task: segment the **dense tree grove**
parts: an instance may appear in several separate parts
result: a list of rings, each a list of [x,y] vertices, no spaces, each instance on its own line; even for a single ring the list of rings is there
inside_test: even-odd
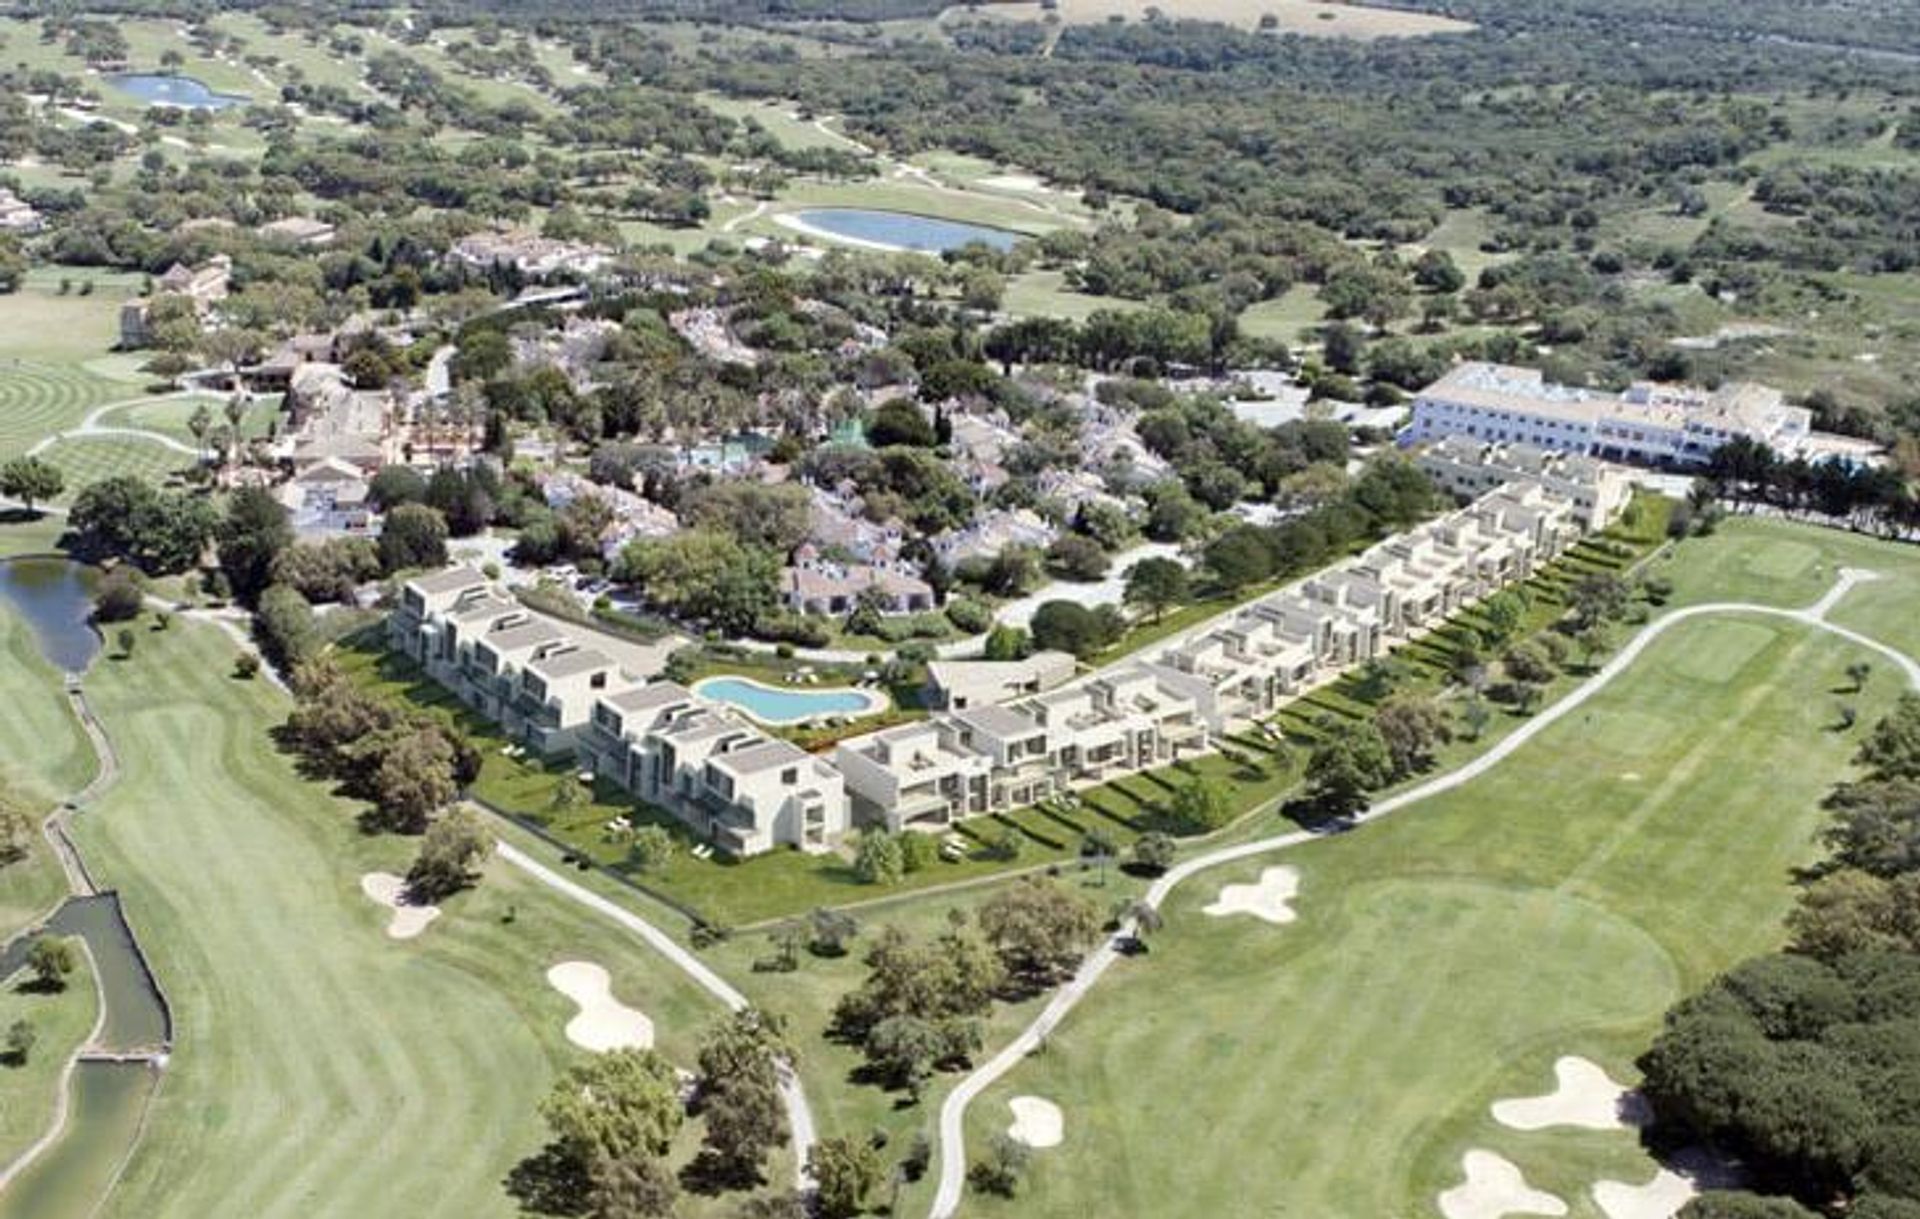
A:
[[[1760,1191],[1798,1199],[1804,1210],[1786,1201],[1718,1199],[1696,1205],[1688,1215],[1795,1215],[1816,1212],[1899,1216],[1920,1202],[1920,887],[1920,696],[1908,695],[1867,735],[1858,754],[1862,777],[1839,786],[1828,803],[1836,818],[1825,835],[1831,855],[1809,878],[1789,922],[1791,950],[1747,962],[1669,1011],[1663,1033],[1641,1061],[1647,1093],[1664,1131],[1709,1142],[1743,1159]]]

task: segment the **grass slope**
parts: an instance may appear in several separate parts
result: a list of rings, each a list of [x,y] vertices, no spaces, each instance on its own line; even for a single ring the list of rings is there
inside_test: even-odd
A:
[[[81,730],[68,711],[56,674],[40,654],[31,630],[20,617],[0,606],[0,698],[7,710],[0,718],[0,778],[18,790],[32,808],[50,810],[55,800],[82,787],[94,772],[93,758]],[[46,842],[36,834],[25,859],[0,868],[0,942],[47,914],[67,891],[64,875]]]
[[[1435,1192],[1457,1181],[1459,1156],[1471,1146],[1499,1150],[1583,1216],[1595,1216],[1587,1189],[1599,1174],[1642,1182],[1652,1171],[1627,1135],[1518,1135],[1485,1116],[1492,1099],[1544,1091],[1554,1056],[1583,1052],[1624,1077],[1673,996],[1776,940],[1793,867],[1812,857],[1820,796],[1845,769],[1856,738],[1829,732],[1833,688],[1857,649],[1790,624],[1751,618],[1706,620],[1679,627],[1585,709],[1481,779],[1392,820],[1290,853],[1303,878],[1299,923],[1283,929],[1198,914],[1225,883],[1249,881],[1277,858],[1219,870],[1175,895],[1166,932],[1149,958],[1123,966],[1033,1061],[983,1098],[971,1118],[976,1147],[1008,1124],[1007,1098],[1027,1092],[1060,1101],[1068,1117],[1067,1147],[1040,1155],[1030,1187],[1014,1205],[971,1199],[969,1214],[1412,1214],[1429,1212]],[[1752,545],[1703,549],[1699,559],[1726,569],[1794,536],[1783,530]],[[1867,723],[1893,693],[1890,679],[1859,700]]]
[[[90,1036],[99,1012],[97,987],[85,953],[76,951],[76,966],[63,991],[48,993],[37,990],[26,970],[0,982],[0,1031],[20,1020],[29,1021],[38,1037],[24,1064],[0,1063],[0,1164],[9,1163],[37,1140],[49,1125],[62,1070],[71,1056]]]
[[[212,629],[177,623],[170,631],[144,634],[132,660],[104,663],[89,680],[90,694],[123,759],[121,781],[77,822],[82,848],[98,871],[119,887],[175,1009],[177,1046],[146,1137],[105,1213],[112,1215],[354,1216],[378,1213],[509,1215],[515,1210],[499,1184],[509,1168],[543,1141],[534,1106],[556,1071],[575,1055],[561,1031],[575,1009],[543,981],[548,965],[574,957],[602,962],[613,974],[616,995],[648,1011],[667,1054],[688,1063],[695,1035],[719,1010],[634,942],[495,863],[480,890],[452,900],[445,916],[417,941],[396,944],[383,935],[385,915],[356,891],[359,873],[374,868],[403,871],[413,844],[361,836],[349,806],[300,779],[263,733],[287,708],[271,686],[230,678],[231,645]]]

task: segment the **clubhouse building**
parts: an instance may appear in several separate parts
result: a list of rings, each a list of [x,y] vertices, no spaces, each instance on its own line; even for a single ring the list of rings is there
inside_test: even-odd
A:
[[[1865,460],[1873,448],[1853,439],[1813,431],[1811,410],[1787,404],[1780,391],[1754,383],[1729,383],[1711,391],[1696,386],[1642,382],[1616,394],[1548,382],[1539,370],[1477,362],[1461,363],[1418,393],[1400,441],[1412,445],[1453,437],[1499,444],[1516,444],[1647,466],[1681,468],[1705,465],[1714,451],[1738,436],[1766,445],[1785,457],[1803,456],[1809,460]]]
[[[843,740],[827,756],[810,754],[671,681],[639,681],[567,624],[532,614],[471,568],[455,567],[410,581],[389,621],[390,644],[513,737],[544,756],[571,754],[729,854],[745,857],[781,846],[826,850],[856,825],[937,831],[969,817],[1024,807],[1053,795],[1205,752],[1231,725],[1270,714],[1283,702],[1442,624],[1452,613],[1532,573],[1590,531],[1609,525],[1625,505],[1625,494],[1596,484],[1620,473],[1591,463],[1556,467],[1552,478],[1518,478],[1327,570],[1263,597],[1138,659],[1063,684],[1021,680],[999,685],[1006,702],[973,696],[929,717]]]

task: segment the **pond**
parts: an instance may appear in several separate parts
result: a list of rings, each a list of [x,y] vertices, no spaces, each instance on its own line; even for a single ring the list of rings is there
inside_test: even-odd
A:
[[[136,943],[115,893],[70,897],[41,928],[19,935],[0,951],[0,979],[23,969],[32,944],[43,933],[82,937],[98,978],[104,1017],[97,1036],[88,1043],[70,1081],[71,1106],[61,1136],[32,1161],[0,1193],[0,1219],[83,1219],[96,1213],[138,1139],[145,1108],[155,1088],[172,1036],[171,1014]],[[124,1061],[103,1056],[129,1055]]]
[[[82,1060],[76,1065],[70,1085],[71,1101],[66,1130],[60,1139],[23,1170],[0,1195],[0,1219],[87,1219],[97,1213],[138,1140],[147,1105],[159,1083],[160,1072],[148,1063]]]
[[[216,92],[203,82],[188,76],[161,74],[123,74],[109,77],[108,82],[122,92],[148,105],[192,109],[218,110],[245,104],[250,100],[246,96]]]
[[[884,693],[843,687],[829,689],[781,688],[738,677],[713,677],[695,683],[691,691],[699,697],[733,706],[755,720],[770,725],[791,725],[827,716],[854,717],[875,714],[886,709],[890,701]]]
[[[96,970],[106,1016],[98,1037],[89,1045],[92,1049],[123,1053],[152,1051],[171,1043],[171,1016],[126,922],[116,893],[100,894],[68,898],[45,923],[45,932],[63,936],[79,936],[85,941]],[[38,932],[20,935],[0,952],[0,979],[24,968],[31,945],[39,936]]]
[[[0,603],[20,614],[28,622],[46,659],[64,674],[78,674],[85,671],[101,647],[101,637],[90,622],[92,570],[60,558],[23,558],[0,562]]]
[[[802,230],[873,248],[900,249],[937,253],[958,249],[977,241],[1000,251],[1012,248],[1022,235],[1008,230],[904,212],[847,208],[823,208],[792,213],[792,218]]]

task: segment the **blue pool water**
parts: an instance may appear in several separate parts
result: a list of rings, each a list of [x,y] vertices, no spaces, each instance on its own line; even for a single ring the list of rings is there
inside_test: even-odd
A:
[[[732,705],[758,721],[773,724],[791,724],[823,716],[865,714],[879,709],[884,696],[851,689],[781,689],[742,678],[716,677],[697,683],[692,691],[700,697]]]
[[[203,82],[187,76],[152,74],[124,74],[110,77],[108,82],[123,92],[150,105],[160,105],[191,109],[222,109],[247,103],[248,97],[216,92]]]
[[[869,242],[892,247],[935,253],[958,249],[972,242],[980,242],[999,250],[1010,249],[1019,239],[1019,234],[1006,230],[908,213],[879,210],[843,208],[826,208],[801,211],[796,216],[802,223],[826,233],[858,242]]]

